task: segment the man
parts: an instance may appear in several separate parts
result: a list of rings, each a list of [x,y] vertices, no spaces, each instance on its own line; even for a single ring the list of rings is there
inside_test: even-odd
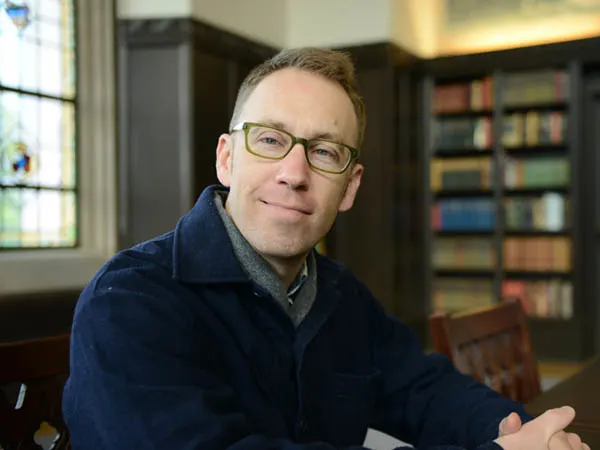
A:
[[[77,304],[72,335],[71,374],[64,393],[64,410],[74,449],[208,449],[315,450],[360,448],[369,426],[421,447],[535,449],[585,448],[576,436],[560,432],[574,416],[571,409],[552,411],[531,422],[523,408],[454,370],[446,358],[424,355],[410,328],[386,315],[367,289],[341,265],[313,251],[313,247],[330,229],[337,214],[351,208],[364,170],[357,160],[365,123],[364,106],[356,91],[352,64],[344,54],[318,49],[286,50],[255,69],[241,86],[229,133],[219,137],[216,159],[217,176],[224,187],[209,187],[172,232],[118,254],[93,279]]]

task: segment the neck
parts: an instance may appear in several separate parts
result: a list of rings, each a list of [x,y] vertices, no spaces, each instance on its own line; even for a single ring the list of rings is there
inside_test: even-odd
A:
[[[286,287],[291,286],[301,269],[306,260],[308,254],[303,255],[288,259],[275,258],[260,254],[272,268],[278,277],[282,280]]]
[[[305,262],[309,252],[289,258],[279,258],[266,255],[254,249],[267,263],[271,267],[278,278],[285,284],[286,288],[289,288],[296,278],[302,266]],[[224,207],[226,214],[230,217],[232,222],[236,224],[231,213],[229,198],[224,203]]]

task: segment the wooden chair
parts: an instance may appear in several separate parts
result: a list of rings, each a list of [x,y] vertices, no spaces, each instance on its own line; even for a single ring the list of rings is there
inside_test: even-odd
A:
[[[509,300],[497,305],[454,315],[442,314],[435,314],[430,317],[430,329],[432,334],[435,350],[448,356],[458,370],[472,376],[479,381],[484,382],[504,396],[526,404],[541,393],[540,381],[521,302]]]
[[[37,443],[50,439],[52,450],[70,449],[68,432],[62,417],[62,392],[69,370],[69,334],[56,337],[34,340],[0,344],[0,447],[4,450],[39,450],[43,447]],[[48,435],[48,431],[57,431]]]

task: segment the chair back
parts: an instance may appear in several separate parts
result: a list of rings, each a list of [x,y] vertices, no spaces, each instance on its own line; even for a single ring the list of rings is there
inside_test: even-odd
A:
[[[0,447],[4,450],[38,450],[49,447],[53,450],[64,450],[70,448],[68,432],[62,416],[62,396],[63,388],[69,372],[69,334],[56,337],[0,344]]]
[[[527,403],[541,393],[540,380],[523,309],[520,302],[509,300],[493,306],[451,315],[439,313],[430,316],[430,329],[432,334],[435,350],[448,356],[458,370],[488,385],[505,396],[522,403]]]

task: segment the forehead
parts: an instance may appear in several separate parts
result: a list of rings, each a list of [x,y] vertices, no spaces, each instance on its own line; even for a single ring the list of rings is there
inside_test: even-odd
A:
[[[339,84],[320,75],[297,69],[290,68],[278,71],[265,77],[248,97],[241,111],[240,121],[268,121],[284,124],[288,131],[307,137],[311,134],[328,133],[336,133],[345,140],[353,143],[357,128],[357,122],[352,103],[344,90]]]

